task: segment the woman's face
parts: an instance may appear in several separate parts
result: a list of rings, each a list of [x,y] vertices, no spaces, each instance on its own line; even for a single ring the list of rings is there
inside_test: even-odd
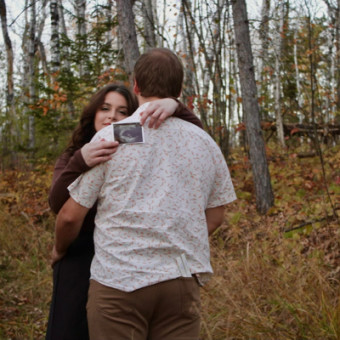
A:
[[[128,115],[128,107],[126,99],[120,94],[114,91],[107,93],[105,97],[104,102],[98,109],[95,116],[94,125],[96,131],[100,130],[113,122],[116,122],[126,118]]]

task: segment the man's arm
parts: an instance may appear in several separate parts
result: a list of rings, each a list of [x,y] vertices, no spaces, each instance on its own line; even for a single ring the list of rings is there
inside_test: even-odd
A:
[[[77,237],[79,233],[86,215],[90,208],[83,207],[71,198],[68,199],[59,212],[57,216],[55,228],[55,242],[52,253],[52,266],[65,255],[68,248],[71,244]]]
[[[210,235],[223,223],[224,217],[224,206],[219,206],[217,207],[205,209],[207,210],[205,211],[208,229],[208,234]]]

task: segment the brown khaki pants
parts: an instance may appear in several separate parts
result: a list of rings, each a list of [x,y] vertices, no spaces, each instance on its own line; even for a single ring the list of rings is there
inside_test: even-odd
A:
[[[91,279],[90,284],[87,307],[87,313],[90,337],[91,340],[198,340],[200,328],[200,298],[199,287],[194,278],[179,278],[163,282],[131,292],[125,292],[103,285]]]

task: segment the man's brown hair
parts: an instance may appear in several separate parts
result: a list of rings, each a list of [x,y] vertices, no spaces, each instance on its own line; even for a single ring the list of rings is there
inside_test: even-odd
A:
[[[160,98],[173,97],[179,97],[182,88],[183,78],[183,67],[181,62],[177,56],[171,51],[165,48],[154,48],[140,56],[137,61],[134,68],[134,75],[136,83],[140,92],[140,95],[144,97],[156,97]]]

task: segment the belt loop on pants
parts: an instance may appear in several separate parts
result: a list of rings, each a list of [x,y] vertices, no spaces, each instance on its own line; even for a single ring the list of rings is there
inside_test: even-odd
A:
[[[202,286],[204,285],[201,279],[199,274],[192,274],[192,276],[200,287],[204,287]]]

